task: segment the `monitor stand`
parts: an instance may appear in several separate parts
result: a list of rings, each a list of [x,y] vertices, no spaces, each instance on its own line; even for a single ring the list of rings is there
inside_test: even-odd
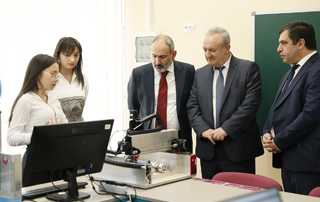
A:
[[[66,192],[62,192],[50,194],[46,196],[47,199],[55,201],[61,201],[65,202],[83,200],[81,199],[89,198],[90,196],[90,194],[78,192],[78,188],[76,178],[77,175],[75,170],[67,170],[66,173],[66,179],[65,179],[68,183],[68,189]]]

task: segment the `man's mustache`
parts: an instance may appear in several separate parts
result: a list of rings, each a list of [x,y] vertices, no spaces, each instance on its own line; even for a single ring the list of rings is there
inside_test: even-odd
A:
[[[163,68],[165,67],[161,64],[156,64],[155,67]]]

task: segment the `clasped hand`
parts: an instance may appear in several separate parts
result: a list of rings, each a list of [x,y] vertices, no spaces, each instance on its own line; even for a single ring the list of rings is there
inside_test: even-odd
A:
[[[56,116],[53,118],[52,118],[44,123],[46,124],[44,125],[53,124],[57,124],[58,122],[58,120]]]
[[[273,137],[270,135],[272,134],[267,133],[263,135],[263,147],[266,148],[267,151],[272,152],[273,152],[274,154],[279,153],[282,151],[274,144]]]
[[[209,139],[213,144],[216,144],[215,141],[223,141],[228,134],[220,127],[221,128],[214,129],[216,130],[212,129],[209,129],[207,130],[202,133],[202,137],[205,138]]]
[[[58,122],[58,120],[56,116],[53,118],[52,118],[49,120],[45,122],[45,125],[53,124],[57,124]],[[32,137],[32,134],[31,135]]]

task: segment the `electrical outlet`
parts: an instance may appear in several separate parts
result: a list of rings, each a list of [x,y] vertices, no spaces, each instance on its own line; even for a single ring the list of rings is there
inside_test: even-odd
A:
[[[188,33],[192,32],[195,32],[195,23],[185,23],[184,26],[184,32],[187,32],[185,33],[190,32]]]

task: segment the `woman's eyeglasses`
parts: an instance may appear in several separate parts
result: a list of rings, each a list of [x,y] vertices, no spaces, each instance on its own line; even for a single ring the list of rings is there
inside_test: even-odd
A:
[[[57,79],[59,74],[60,73],[56,73],[54,74],[44,71],[43,70],[44,73],[49,74],[53,77],[51,78]]]

